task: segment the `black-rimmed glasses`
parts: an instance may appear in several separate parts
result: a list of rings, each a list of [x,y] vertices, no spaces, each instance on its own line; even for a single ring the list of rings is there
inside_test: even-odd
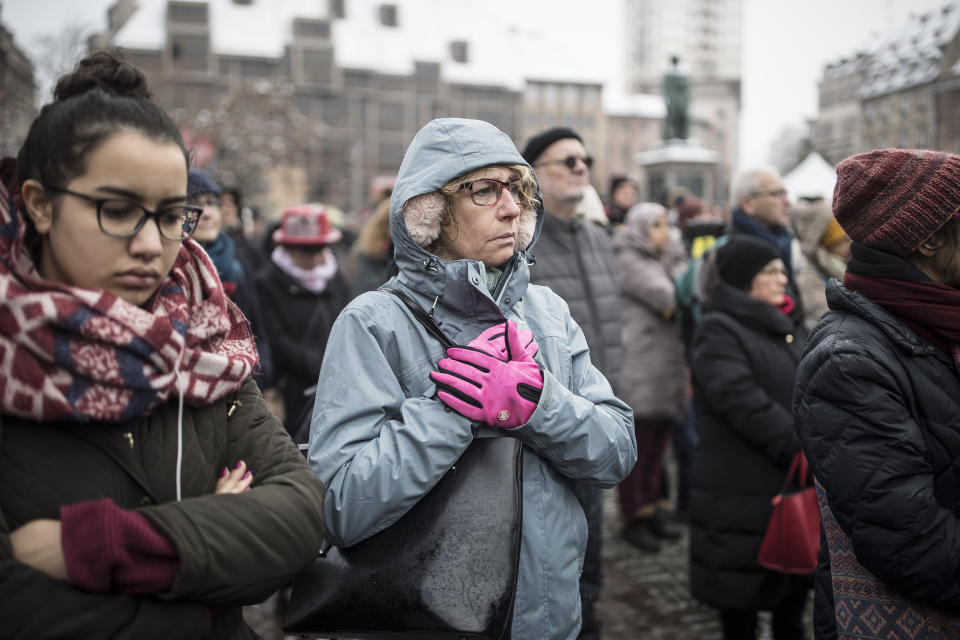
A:
[[[592,167],[593,161],[593,157],[589,156],[582,156],[571,155],[561,159],[547,160],[534,163],[538,165],[551,164],[563,164],[571,171],[575,169],[578,161],[582,162],[588,170]]]
[[[499,200],[503,189],[507,189],[516,204],[521,203],[521,194],[520,179],[504,182],[494,179],[480,179],[464,183],[461,188],[465,189],[469,193],[473,203],[479,206],[490,206],[496,204]]]
[[[125,238],[133,237],[142,229],[148,218],[153,218],[162,237],[171,241],[181,241],[189,237],[195,229],[203,208],[184,204],[165,207],[152,211],[137,203],[121,198],[98,198],[63,188],[47,186],[46,190],[70,195],[88,201],[96,206],[99,229],[105,234],[112,237]]]

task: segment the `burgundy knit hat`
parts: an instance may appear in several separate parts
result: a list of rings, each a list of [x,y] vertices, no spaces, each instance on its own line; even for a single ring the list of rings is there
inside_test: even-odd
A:
[[[854,155],[840,162],[836,167],[837,179],[833,197],[833,213],[838,222],[851,239],[859,243],[891,242],[909,254],[929,238],[960,210],[960,155],[925,150],[885,149]]]

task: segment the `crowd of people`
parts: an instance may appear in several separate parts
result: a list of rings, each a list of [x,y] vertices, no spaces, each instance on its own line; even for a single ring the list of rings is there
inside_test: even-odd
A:
[[[924,150],[878,150],[841,161],[835,195],[790,202],[779,173],[771,167],[744,168],[733,181],[729,208],[715,206],[684,189],[672,189],[658,202],[644,201],[636,179],[616,175],[602,203],[590,184],[592,157],[575,129],[553,126],[519,146],[489,122],[454,118],[431,120],[411,140],[390,193],[371,207],[361,228],[349,230],[334,208],[315,203],[290,207],[260,236],[251,233],[239,190],[218,184],[211,172],[190,167],[184,141],[170,118],[151,100],[144,73],[110,52],[88,56],[57,83],[54,100],[38,114],[18,155],[0,164],[0,588],[0,637],[255,638],[240,611],[285,586],[327,544],[349,547],[389,528],[438,483],[477,438],[514,438],[520,442],[522,522],[511,638],[600,638],[602,489],[616,487],[622,538],[638,553],[656,554],[689,531],[691,595],[716,610],[725,640],[756,638],[759,610],[772,612],[772,638],[953,637],[960,625],[960,424],[960,312],[960,156]],[[798,453],[804,452],[816,478],[823,531],[817,575],[774,572],[756,560],[777,495]],[[447,347],[410,313],[417,307],[457,346]],[[814,592],[814,629],[804,629],[803,611]]]

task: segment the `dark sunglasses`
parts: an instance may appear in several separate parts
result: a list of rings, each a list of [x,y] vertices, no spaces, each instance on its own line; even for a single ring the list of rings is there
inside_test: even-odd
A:
[[[589,156],[582,157],[573,155],[571,155],[561,159],[547,160],[534,163],[538,165],[551,164],[563,164],[571,171],[575,169],[578,161],[582,162],[589,170],[592,166],[593,162],[593,157]]]

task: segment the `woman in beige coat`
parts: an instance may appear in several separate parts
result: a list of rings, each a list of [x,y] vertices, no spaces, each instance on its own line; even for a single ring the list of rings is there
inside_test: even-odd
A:
[[[658,551],[661,539],[675,539],[679,535],[665,526],[656,507],[661,495],[662,463],[665,449],[675,427],[686,415],[686,386],[681,341],[673,319],[675,293],[673,275],[683,266],[682,249],[671,241],[666,209],[656,203],[641,203],[632,208],[612,241],[622,285],[624,359],[621,375],[621,397],[633,408],[638,446],[638,462],[626,479],[619,484],[620,509],[625,524],[622,537],[643,551]]]

